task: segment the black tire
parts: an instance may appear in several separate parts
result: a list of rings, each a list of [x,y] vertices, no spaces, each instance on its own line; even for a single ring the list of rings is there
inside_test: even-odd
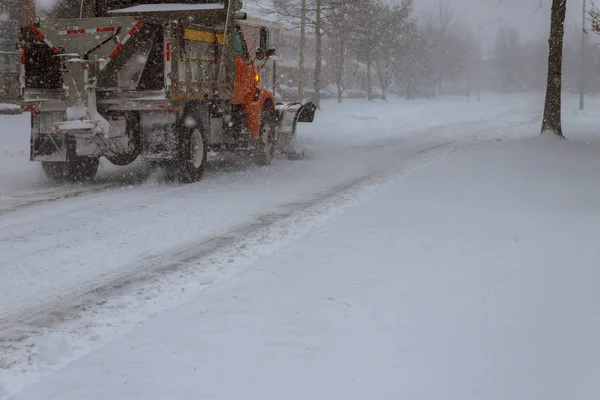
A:
[[[253,153],[253,159],[256,164],[260,166],[270,165],[274,157],[274,154],[277,142],[277,125],[275,112],[267,105],[261,114],[260,133],[259,138],[255,145],[255,149]]]
[[[42,167],[48,179],[55,182],[79,182],[91,179],[96,175],[99,165],[99,159],[92,157],[76,157],[65,162],[42,162]]]
[[[129,151],[126,153],[109,155],[108,153],[104,155],[113,165],[120,166],[125,166],[130,164],[135,161],[141,152],[140,121],[139,113],[131,112],[126,115],[126,128],[129,140]]]
[[[304,150],[302,150],[298,151],[288,152],[287,155],[288,160],[295,161],[303,160],[305,158],[305,154]]]
[[[175,164],[171,166],[169,175],[182,183],[192,183],[200,181],[203,177],[207,161],[207,143],[201,128],[198,126],[189,129],[182,139],[180,150],[180,158]]]
[[[130,164],[136,160],[139,155],[139,150],[135,150],[128,153],[113,155],[105,155],[105,159],[106,157],[113,165],[120,166],[125,166]]]

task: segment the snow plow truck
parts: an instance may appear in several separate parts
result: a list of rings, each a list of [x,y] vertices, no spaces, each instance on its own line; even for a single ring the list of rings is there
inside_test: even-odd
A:
[[[77,7],[70,7],[68,18],[49,16],[21,29],[20,44],[20,83],[23,111],[31,112],[30,159],[41,162],[45,174],[52,180],[82,180],[92,178],[97,172],[100,158],[104,157],[116,165],[127,165],[139,157],[154,164],[164,166],[174,178],[186,183],[202,179],[208,151],[246,153],[259,165],[270,164],[276,151],[293,154],[297,122],[313,122],[316,107],[311,103],[276,103],[273,91],[261,87],[259,73],[276,51],[269,47],[269,31],[259,25],[258,47],[251,54],[241,28],[246,17],[240,0],[180,0],[176,2],[127,0],[79,0]]]

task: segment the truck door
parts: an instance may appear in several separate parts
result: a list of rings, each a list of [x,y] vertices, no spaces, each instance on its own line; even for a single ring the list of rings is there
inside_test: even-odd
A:
[[[233,104],[247,104],[253,101],[255,85],[255,72],[254,63],[250,58],[242,32],[239,26],[235,26],[233,33],[233,46],[235,55],[236,77],[234,87]]]

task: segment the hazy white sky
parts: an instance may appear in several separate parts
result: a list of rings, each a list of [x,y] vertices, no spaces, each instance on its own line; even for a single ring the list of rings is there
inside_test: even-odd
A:
[[[549,30],[549,19],[551,4],[551,0],[541,0],[542,7],[536,11],[540,4],[540,0],[504,0],[498,5],[499,0],[445,0],[450,2],[455,10],[455,19],[462,21],[475,31],[478,25],[482,25],[494,18],[502,18],[503,22],[495,22],[484,28],[484,37],[493,37],[498,26],[505,24],[517,27],[523,39],[537,38]],[[583,0],[568,0],[567,4],[568,8],[567,27],[576,27],[580,29]],[[439,0],[414,0],[417,13],[426,12],[437,4]]]

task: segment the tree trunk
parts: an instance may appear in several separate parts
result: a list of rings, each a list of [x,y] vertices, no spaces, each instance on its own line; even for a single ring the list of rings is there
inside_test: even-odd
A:
[[[367,89],[368,99],[369,101],[373,101],[372,79],[371,75],[372,71],[372,64],[370,52],[367,55]]]
[[[467,79],[467,88],[466,92],[467,102],[471,101],[470,100],[471,86],[471,78],[470,75]]]
[[[549,41],[549,52],[548,67],[547,86],[544,111],[542,126],[542,133],[552,133],[557,135],[563,137],[561,121],[561,94],[562,72],[562,59],[565,17],[566,13],[566,0],[553,0],[552,4],[551,27]]]
[[[320,108],[320,96],[321,82],[322,60],[322,42],[321,19],[321,0],[316,0],[315,4],[316,6],[316,19],[315,30],[316,38],[315,36],[316,44],[315,42],[316,50],[315,64],[314,77],[314,98],[313,100],[315,105]]]
[[[338,35],[337,46],[337,50],[338,54],[337,54],[336,77],[336,83],[338,91],[338,102],[342,103],[343,98],[344,82],[344,73],[345,51],[345,45],[344,41],[345,39]]]
[[[306,23],[306,0],[302,0],[301,19],[300,41],[299,58],[299,71],[298,94],[298,100],[301,104],[304,99],[304,55]]]

